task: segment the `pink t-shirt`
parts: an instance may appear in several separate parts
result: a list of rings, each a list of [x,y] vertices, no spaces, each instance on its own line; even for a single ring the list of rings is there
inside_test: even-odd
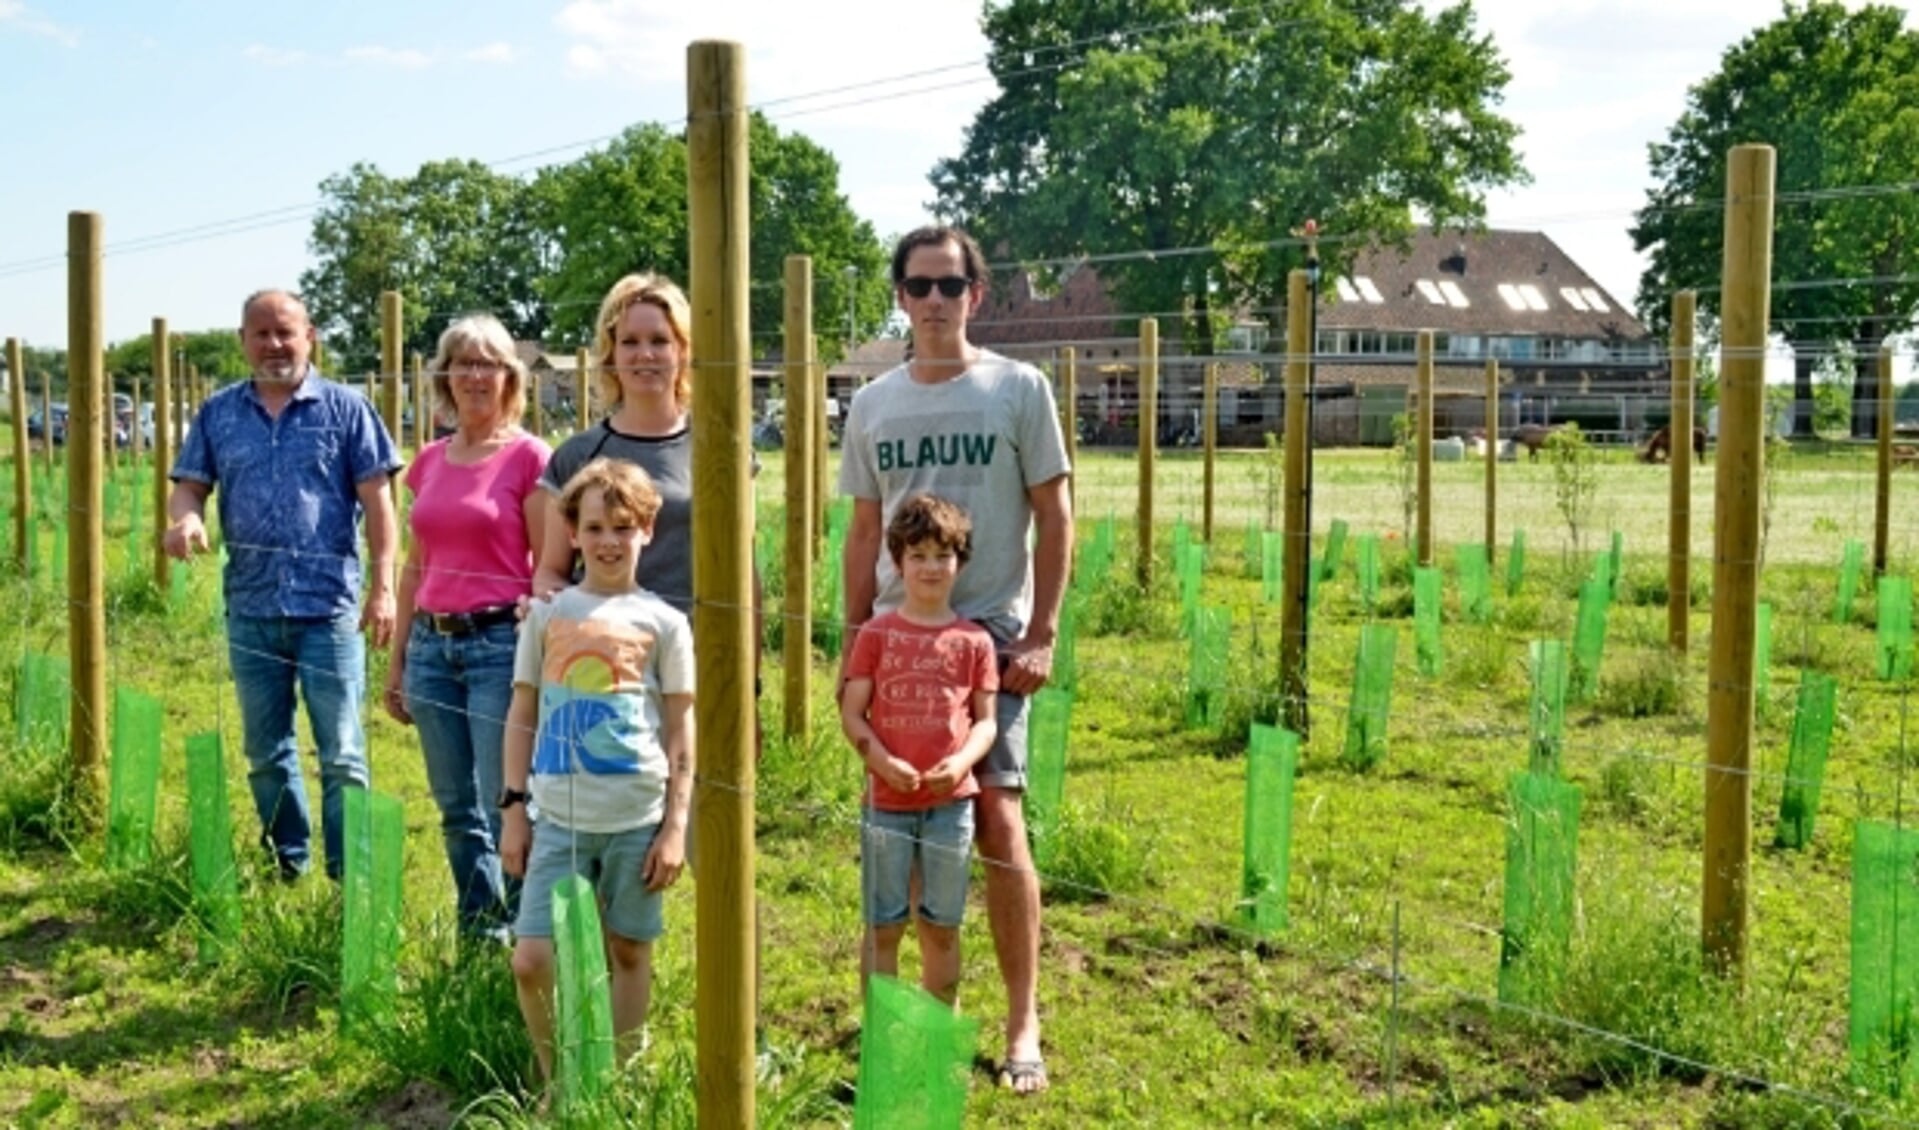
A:
[[[415,600],[419,610],[441,613],[467,612],[511,603],[530,593],[536,554],[528,543],[524,514],[524,500],[537,491],[537,483],[551,452],[546,443],[534,435],[521,433],[478,464],[453,464],[446,459],[448,439],[437,440],[421,450],[403,478],[415,498],[408,518],[423,572]]]
[[[849,678],[869,678],[875,681],[867,719],[889,752],[924,772],[960,749],[972,727],[971,697],[976,690],[998,691],[998,679],[993,640],[980,626],[962,618],[937,628],[915,624],[894,612],[874,617],[860,628],[848,663]],[[902,794],[870,774],[869,803],[878,810],[913,811],[976,795],[980,787],[969,773],[951,794],[935,796],[923,789]]]

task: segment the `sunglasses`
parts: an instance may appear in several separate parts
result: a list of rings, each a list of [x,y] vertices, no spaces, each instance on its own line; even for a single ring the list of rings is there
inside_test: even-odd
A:
[[[901,287],[911,298],[920,299],[927,297],[936,286],[943,297],[953,299],[961,297],[973,283],[971,279],[956,275],[937,278],[922,276],[909,276],[902,280]]]

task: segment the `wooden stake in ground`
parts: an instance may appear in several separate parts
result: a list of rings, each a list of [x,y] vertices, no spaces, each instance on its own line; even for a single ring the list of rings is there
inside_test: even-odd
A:
[[[1204,367],[1202,400],[1203,502],[1202,539],[1210,545],[1214,535],[1218,420],[1218,390],[1219,368],[1217,362],[1207,362]]]
[[[811,520],[815,507],[815,394],[809,348],[812,342],[813,296],[812,259],[807,255],[790,255],[785,260],[785,408],[786,524],[784,544],[785,585],[783,642],[784,684],[784,733],[790,738],[803,738],[810,733],[811,617],[811,602],[813,590]]]
[[[1668,588],[1668,645],[1672,651],[1683,656],[1689,649],[1690,534],[1694,380],[1695,376],[1694,339],[1696,292],[1685,290],[1674,293],[1672,304],[1669,458],[1670,480]]]
[[[1073,471],[1069,486],[1073,502],[1077,502],[1076,484],[1078,479],[1076,353],[1073,347],[1069,346],[1060,350],[1057,369],[1059,388],[1061,425],[1069,463]]]
[[[164,551],[163,538],[168,519],[166,503],[169,490],[168,474],[172,464],[174,447],[171,421],[173,410],[170,338],[165,318],[156,318],[152,321],[154,412],[155,419],[153,504],[153,575],[156,592],[166,595],[170,590],[170,559]]]
[[[45,454],[45,468],[50,488],[54,471],[54,421],[52,409],[50,374],[41,372],[42,410],[41,414],[43,450]]]
[[[1139,340],[1137,439],[1138,461],[1138,549],[1136,566],[1139,588],[1150,592],[1153,569],[1154,479],[1156,460],[1156,428],[1158,416],[1158,328],[1156,319],[1146,318],[1139,322]]]
[[[583,346],[576,349],[576,431],[585,430],[593,420],[591,369],[589,348]]]
[[[1311,540],[1307,516],[1309,507],[1307,400],[1313,294],[1307,271],[1295,268],[1288,275],[1288,327],[1284,409],[1284,550],[1282,563],[1280,676],[1284,726],[1304,739],[1309,735],[1310,718],[1305,667]]]
[[[106,643],[103,565],[103,423],[100,406],[105,377],[102,356],[102,219],[97,213],[69,213],[68,366],[69,370],[68,475],[67,522],[70,536],[68,566],[69,657],[72,689],[69,732],[71,740],[70,801],[76,828],[90,834],[102,825],[106,795],[106,754],[109,720],[106,686]]]
[[[1499,369],[1497,360],[1490,358],[1486,361],[1485,426],[1485,492],[1484,537],[1488,566],[1495,560],[1497,541],[1497,468],[1499,441]]]
[[[1877,391],[1878,405],[1876,415],[1877,461],[1876,476],[1874,543],[1874,570],[1876,576],[1884,576],[1887,570],[1888,557],[1892,444],[1895,409],[1892,371],[1893,353],[1890,344],[1882,341],[1877,361]]]
[[[381,369],[378,387],[382,392],[378,404],[389,434],[396,445],[403,442],[400,389],[403,361],[403,301],[400,292],[389,290],[381,294]]]
[[[809,325],[806,352],[813,360],[812,379],[816,382],[813,396],[814,413],[813,434],[818,438],[813,448],[815,490],[813,494],[813,556],[817,562],[825,549],[826,516],[826,500],[830,492],[828,468],[828,451],[831,435],[826,405],[832,394],[828,370],[820,358],[817,336]],[[827,563],[828,567],[836,567],[838,563]],[[845,409],[841,409],[843,422]]]
[[[1715,462],[1714,573],[1708,700],[1708,765],[1705,775],[1702,905],[1703,947],[1708,967],[1743,984],[1746,963],[1751,825],[1750,821],[1758,539],[1764,472],[1764,369],[1769,323],[1769,282],[1772,256],[1775,153],[1768,145],[1740,145],[1731,151],[1727,181],[1724,236],[1719,448]]]
[[[412,354],[411,379],[411,401],[413,408],[413,426],[411,430],[412,447],[415,455],[432,439],[432,430],[429,424],[430,414],[428,409],[431,399],[428,392],[428,384],[424,372],[424,358],[416,351]]]
[[[1429,329],[1418,332],[1416,350],[1418,400],[1415,425],[1415,436],[1417,448],[1417,521],[1416,525],[1417,561],[1420,566],[1431,567],[1434,560],[1432,529],[1432,461],[1434,410],[1434,334]]]
[[[754,715],[751,595],[752,511],[749,435],[751,416],[749,300],[748,133],[743,47],[736,42],[702,41],[690,45],[687,59],[690,291],[699,392],[693,403],[694,478],[701,498],[694,517],[695,637],[701,641],[697,656],[696,730],[700,747],[694,818],[702,852],[696,889],[698,1125],[729,1130],[755,1125],[754,857],[752,719]]]
[[[14,561],[19,574],[24,577],[28,570],[28,531],[31,518],[31,475],[27,421],[28,414],[26,388],[28,378],[24,366],[24,352],[19,338],[9,337],[6,344],[12,418],[14,481]],[[50,432],[47,417],[43,415],[43,438]]]

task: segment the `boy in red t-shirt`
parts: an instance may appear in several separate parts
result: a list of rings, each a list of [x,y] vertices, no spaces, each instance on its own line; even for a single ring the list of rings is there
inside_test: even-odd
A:
[[[959,930],[965,906],[973,828],[974,766],[987,754],[996,734],[997,669],[992,638],[980,626],[956,616],[949,602],[954,583],[971,550],[971,521],[961,507],[927,493],[903,501],[886,529],[886,547],[905,584],[903,604],[862,624],[850,655],[840,703],[844,733],[863,757],[870,776],[863,823],[863,899],[868,938],[862,949],[862,984],[870,973],[897,974],[899,945],[909,917],[917,917],[924,989],[948,1003],[955,1003],[960,970]],[[919,876],[917,915],[908,915],[914,873]]]

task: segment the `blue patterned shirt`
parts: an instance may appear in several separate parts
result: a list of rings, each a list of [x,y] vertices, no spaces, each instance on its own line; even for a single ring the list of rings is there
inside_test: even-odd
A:
[[[402,464],[389,434],[368,400],[310,369],[277,419],[269,415],[250,380],[237,382],[210,396],[201,408],[169,477],[214,486],[228,559],[224,577],[225,601],[233,615],[255,618],[331,618],[357,608],[361,573],[357,543],[361,511],[356,488],[368,479],[397,471]]]

